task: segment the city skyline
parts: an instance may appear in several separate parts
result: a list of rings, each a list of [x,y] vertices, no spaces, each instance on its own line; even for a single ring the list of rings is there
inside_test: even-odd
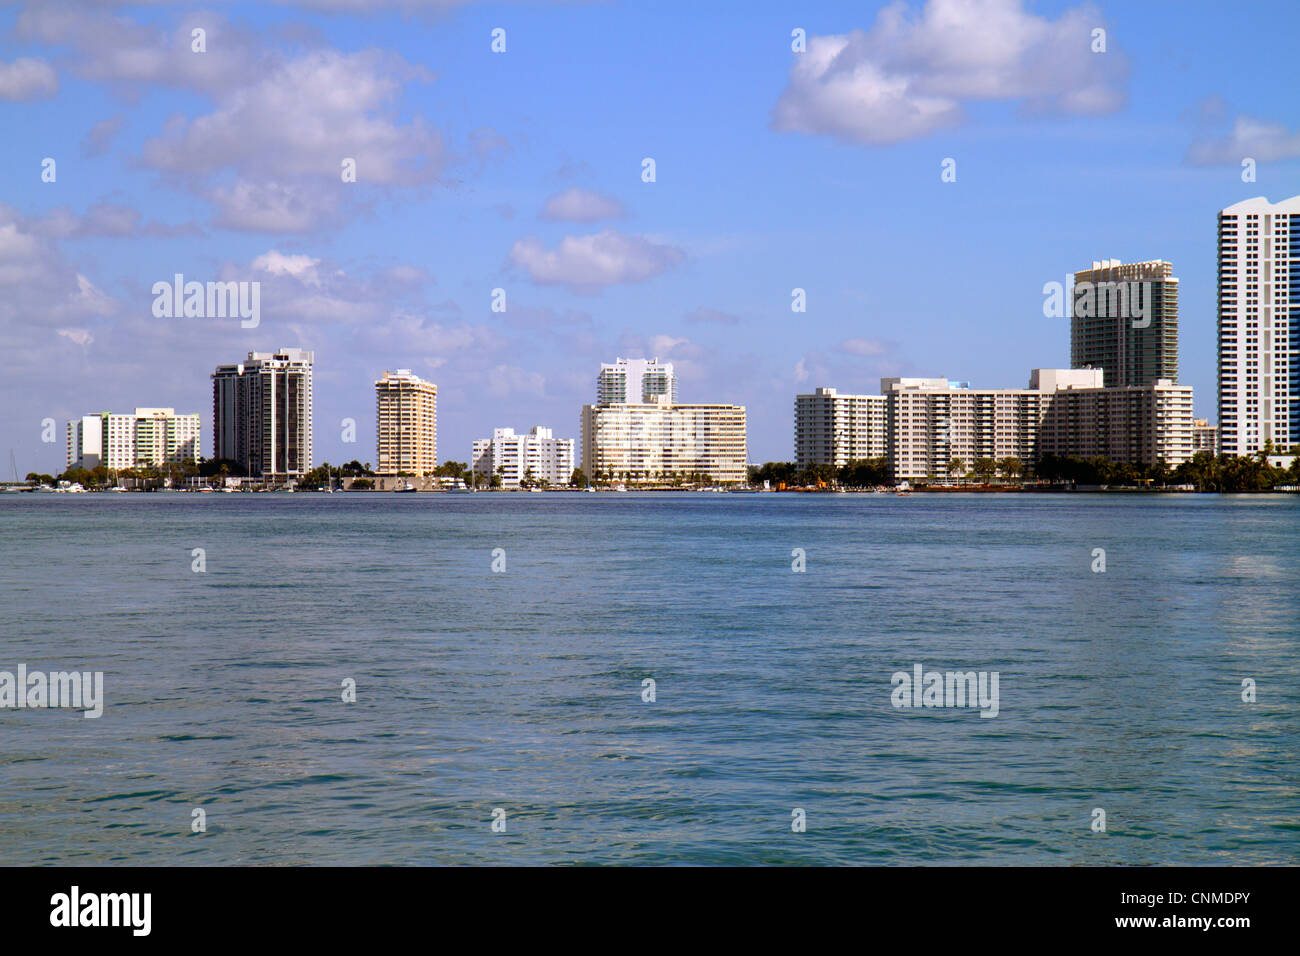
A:
[[[1068,319],[1043,316],[1043,288],[1094,260],[1173,261],[1179,281],[1180,382],[1196,389],[1198,416],[1216,420],[1215,213],[1257,195],[1276,203],[1300,192],[1295,107],[1287,98],[1285,30],[1261,11],[1245,10],[1210,36],[1195,26],[1199,4],[1138,8],[978,3],[961,41],[988,58],[991,88],[963,91],[963,72],[940,55],[955,40],[943,23],[946,4],[913,2],[896,25],[874,8],[835,3],[810,12],[725,6],[684,34],[666,11],[607,10],[595,5],[469,5],[436,15],[406,17],[392,10],[352,19],[233,2],[216,12],[7,9],[0,17],[0,63],[35,62],[31,80],[6,87],[6,113],[31,136],[0,159],[13,191],[0,210],[5,253],[0,447],[12,448],[23,472],[58,468],[62,443],[41,440],[44,420],[68,421],[91,408],[202,407],[190,384],[214,356],[299,342],[319,354],[316,459],[352,459],[340,422],[355,419],[359,447],[375,446],[368,377],[397,364],[440,384],[444,448],[466,448],[497,421],[543,420],[566,432],[589,390],[588,364],[617,355],[670,361],[685,384],[679,401],[726,401],[747,406],[751,460],[789,457],[789,396],[826,384],[860,394],[881,377],[957,374],[984,388],[1016,384],[1027,366],[1068,366]],[[871,41],[892,29],[931,52],[917,65],[943,107],[910,126],[880,107],[838,124],[825,105],[835,91],[819,59],[853,35],[863,39],[849,96],[864,104],[873,60]],[[260,283],[259,315],[159,319],[153,289],[179,275],[197,283]],[[271,123],[250,104],[275,90],[295,90],[332,123],[316,146],[292,115]],[[1188,68],[1247,36],[1257,55],[1232,75]],[[1086,97],[1069,97],[1034,58],[1047,52]],[[674,76],[651,69],[662,48],[680,52]],[[1018,40],[1001,46],[975,27],[986,22]],[[1086,49],[1096,28],[1107,30],[1105,52]],[[507,30],[506,52],[492,52],[491,30]],[[206,29],[206,51],[190,52],[193,29]],[[608,77],[600,90],[584,80],[594,64]],[[792,290],[804,290],[807,312],[791,312]],[[806,53],[792,51],[793,30],[805,31]],[[655,181],[643,181],[645,158],[655,159]],[[327,107],[328,90],[353,91]],[[357,182],[339,176],[351,157]],[[555,96],[535,90],[543,73]]]

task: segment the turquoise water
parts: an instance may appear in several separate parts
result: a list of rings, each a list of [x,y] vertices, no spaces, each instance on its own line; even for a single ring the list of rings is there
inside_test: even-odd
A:
[[[924,864],[1300,863],[1300,498],[1283,496],[547,494],[541,495],[0,495],[1,668],[103,670],[106,704],[100,720],[67,710],[0,710],[0,863],[427,864],[463,863]],[[970,708],[894,709],[890,675],[913,668],[999,672],[1000,713],[989,720]],[[207,812],[207,833],[191,833],[193,808]],[[1242,679],[1257,681],[1257,703],[1241,701]],[[792,809],[806,811],[807,833],[791,832]],[[793,548],[806,550],[806,573],[791,572]],[[1093,808],[1107,811],[1106,833],[1092,832]],[[205,549],[206,572],[192,572],[192,548]],[[356,680],[356,703],[341,701],[344,679]],[[506,833],[490,829],[496,807],[506,811]],[[642,702],[642,679],[655,680],[656,701]],[[505,573],[491,571],[494,548],[505,549]],[[1106,572],[1092,572],[1094,548],[1105,549]]]

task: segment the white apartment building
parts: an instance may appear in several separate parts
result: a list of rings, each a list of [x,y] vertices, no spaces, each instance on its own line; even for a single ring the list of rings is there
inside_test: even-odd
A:
[[[245,362],[217,367],[213,375],[213,458],[235,460],[253,477],[283,478],[303,475],[313,468],[312,426],[313,410],[312,376],[314,352],[290,348],[272,352],[249,352]]]
[[[1102,456],[1116,463],[1153,465],[1160,461],[1172,468],[1191,458],[1195,451],[1194,442],[1193,391],[1190,386],[1180,386],[1167,379],[1159,379],[1150,385],[1117,387],[1064,387],[1045,392],[1044,416],[1040,431],[1040,455],[1051,454],[1079,458]]]
[[[883,378],[880,386],[886,400],[887,454],[890,471],[895,480],[947,477],[949,462],[959,457],[968,469],[977,458],[1018,458],[1028,469],[1037,458],[1038,427],[1042,417],[1043,393],[1037,389],[976,389],[941,378]]]
[[[796,395],[794,421],[795,462],[802,468],[812,464],[830,464],[838,467],[852,461],[881,457],[887,455],[886,400],[885,395],[865,395],[841,394],[831,387],[819,387],[813,393]]]
[[[67,424],[66,466],[92,469],[102,464],[112,470],[120,470],[141,466],[159,466],[197,460],[200,452],[200,418],[197,413],[177,415],[173,408],[137,408],[130,414],[101,413],[84,416]]]
[[[719,404],[673,404],[665,394],[654,403],[589,405],[582,408],[582,468],[589,477],[606,476],[618,479],[646,480],[675,475],[706,474],[718,483],[734,483],[746,480],[746,409],[742,406]]]
[[[488,479],[494,474],[500,474],[504,487],[518,487],[526,476],[555,485],[569,484],[574,469],[575,445],[574,439],[556,439],[551,428],[535,426],[526,434],[516,434],[512,428],[495,428],[492,437],[474,441],[471,458],[473,470]]]
[[[399,369],[395,372],[385,371],[375,383],[377,414],[377,443],[376,474],[383,476],[406,474],[423,477],[436,469],[436,414],[437,386],[416,376],[408,369]]]
[[[677,385],[672,363],[660,363],[658,359],[628,359],[618,358],[614,364],[602,364],[597,381],[597,404],[634,403],[654,403],[662,396],[667,396],[671,403],[677,403]]]
[[[886,399],[888,460],[894,480],[946,477],[949,462],[958,457],[968,469],[977,458],[1018,458],[1027,471],[1045,454],[1082,458],[1104,456],[1115,462],[1151,465],[1161,460],[1172,469],[1193,455],[1192,389],[1162,378],[1147,386],[1105,387],[1102,368],[1032,370],[1028,389],[977,389],[941,378],[885,378],[880,385]]]
[[[1300,444],[1300,195],[1273,204],[1261,196],[1225,207],[1218,215],[1218,439],[1221,453],[1242,456],[1257,453],[1268,441],[1281,452]]]

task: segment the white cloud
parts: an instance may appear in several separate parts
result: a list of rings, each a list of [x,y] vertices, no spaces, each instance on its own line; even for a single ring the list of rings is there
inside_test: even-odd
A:
[[[14,31],[18,37],[57,47],[68,47],[76,51],[75,70],[83,77],[129,88],[149,83],[214,93],[230,88],[232,77],[246,83],[269,68],[274,59],[260,51],[256,35],[237,27],[215,12],[186,13],[171,32],[84,7],[36,4],[24,10],[17,19]],[[207,51],[200,56],[191,51],[191,31],[197,27],[205,29]]]
[[[91,205],[83,214],[78,215],[67,207],[57,207],[39,219],[31,220],[28,226],[32,232],[46,238],[75,239],[104,237],[121,238],[171,238],[183,236],[202,235],[202,231],[193,223],[173,225],[153,221],[145,222],[140,211],[133,206],[110,202],[100,202]]]
[[[216,187],[207,196],[217,207],[215,226],[251,232],[282,233],[306,232],[333,219],[337,211],[337,200],[329,191],[306,185],[294,185],[271,182],[256,183],[240,180],[229,186]]]
[[[525,269],[535,283],[565,285],[575,292],[590,293],[602,287],[618,284],[641,282],[660,274],[684,260],[684,254],[680,249],[640,236],[628,235],[612,230],[606,230],[598,234],[578,237],[565,237],[555,249],[547,250],[539,239],[532,237],[519,240],[514,244],[509,257],[510,262]]]
[[[444,159],[441,135],[419,117],[400,125],[394,116],[394,103],[404,81],[428,77],[427,71],[411,66],[395,55],[373,50],[347,54],[321,49],[286,63],[251,86],[240,86],[218,95],[219,107],[213,112],[191,120],[176,118],[156,137],[143,144],[142,157],[148,166],[186,176],[205,176],[232,169],[243,179],[262,181],[305,177],[322,187],[343,188],[340,173],[344,158],[356,159],[358,183],[404,185],[434,181]]]
[[[56,329],[58,335],[67,339],[80,346],[84,347],[90,344],[94,341],[94,336],[89,330],[77,328]]]
[[[527,395],[539,398],[545,397],[545,377],[541,374],[513,366],[500,364],[488,371],[488,386],[491,393],[498,397],[508,397],[514,395]]]
[[[882,340],[859,337],[852,337],[840,343],[840,349],[849,354],[864,357],[875,357],[887,354],[893,350],[893,344]]]
[[[304,255],[285,255],[276,250],[271,250],[254,259],[251,264],[254,270],[268,273],[275,276],[291,276],[303,284],[319,288],[321,283],[317,268],[321,260]]]
[[[625,214],[624,208],[617,200],[596,192],[575,187],[571,187],[548,198],[542,211],[542,218],[551,221],[568,221],[588,223],[608,219],[624,218]]]
[[[0,61],[0,100],[19,101],[43,99],[51,97],[58,91],[58,79],[53,69],[46,61],[37,58],[23,57],[7,63]]]
[[[12,208],[0,204],[0,328],[9,332],[22,327],[45,326],[76,326],[91,318],[108,316],[116,311],[116,302],[70,265],[54,245],[30,229]]]
[[[1291,131],[1281,124],[1268,122],[1240,114],[1235,119],[1232,129],[1227,135],[1203,137],[1190,146],[1187,156],[1188,161],[1196,165],[1239,165],[1246,157],[1260,162],[1273,162],[1300,157],[1300,131]]]
[[[1091,52],[1091,30],[1104,26],[1100,16],[1090,5],[1067,10],[1055,21],[1025,11],[1021,0],[929,0],[918,16],[902,1],[883,8],[871,30],[808,38],[806,53],[795,54],[787,85],[772,112],[772,127],[779,131],[829,135],[848,142],[881,145],[917,138],[964,121],[963,103],[973,101],[1017,101],[1029,108],[1071,114],[1111,112],[1123,105],[1122,79],[1127,66],[1119,51]]]

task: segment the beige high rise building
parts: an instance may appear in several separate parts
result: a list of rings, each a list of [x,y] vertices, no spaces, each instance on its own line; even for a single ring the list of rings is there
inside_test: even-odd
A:
[[[738,483],[746,479],[746,407],[722,404],[672,404],[665,394],[652,403],[616,403],[582,407],[582,468],[590,476],[609,475],[619,480],[626,475],[633,480],[651,480],[670,475],[705,474],[718,483]]]
[[[380,475],[395,475],[401,473],[422,476],[431,473],[436,467],[436,410],[437,386],[416,376],[408,369],[399,369],[395,372],[387,371],[375,383],[377,402],[377,451],[376,472]]]

